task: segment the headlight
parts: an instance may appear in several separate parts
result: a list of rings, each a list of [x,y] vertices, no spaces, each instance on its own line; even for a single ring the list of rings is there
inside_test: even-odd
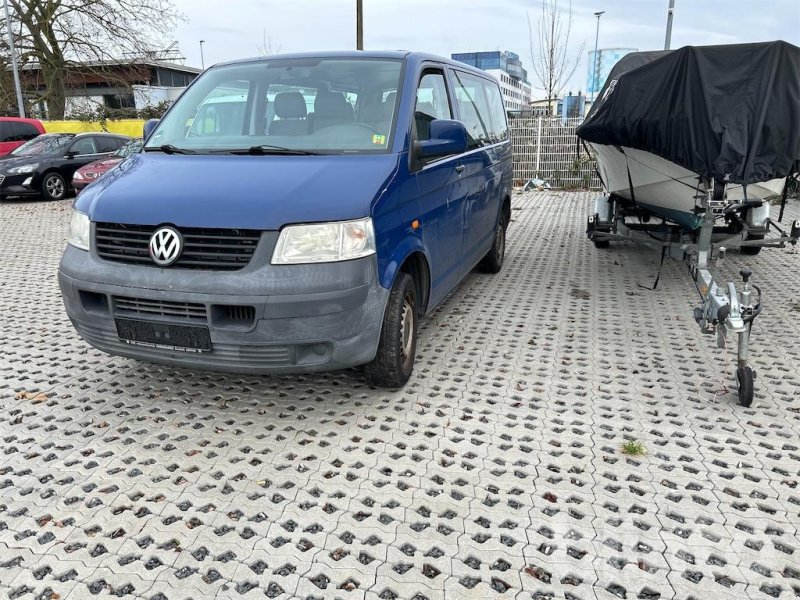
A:
[[[39,164],[37,163],[31,163],[33,164],[28,164],[8,169],[8,174],[25,174],[34,172],[38,168]]]
[[[73,176],[73,180],[74,179],[80,180],[85,178],[84,177],[80,172],[81,171],[76,171]]]
[[[90,219],[86,214],[73,210],[69,226],[68,243],[77,248],[88,251],[90,243]]]
[[[281,231],[272,258],[272,264],[294,264],[332,262],[355,259],[374,254],[376,250],[375,238],[372,220],[368,218],[353,221],[287,226]]]

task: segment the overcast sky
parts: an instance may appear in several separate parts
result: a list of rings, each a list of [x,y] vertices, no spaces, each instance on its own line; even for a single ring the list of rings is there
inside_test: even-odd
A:
[[[172,0],[187,19],[176,29],[176,36],[188,65],[200,66],[199,40],[204,39],[205,66],[218,62],[258,55],[266,37],[274,52],[355,49],[355,0]],[[534,29],[541,12],[541,0],[364,0],[364,49],[403,49],[425,51],[449,57],[450,53],[501,49],[519,53],[533,85],[537,87],[532,73],[526,12],[530,13]],[[736,43],[782,39],[800,46],[800,0],[675,0],[672,46]],[[630,47],[642,50],[663,49],[668,0],[572,0],[573,25],[570,40],[570,54],[575,58],[584,43],[577,70],[565,92],[585,89],[587,70],[587,52],[594,49],[596,19],[593,12],[605,10],[600,22],[599,47]],[[561,10],[568,10],[569,0],[559,0]]]

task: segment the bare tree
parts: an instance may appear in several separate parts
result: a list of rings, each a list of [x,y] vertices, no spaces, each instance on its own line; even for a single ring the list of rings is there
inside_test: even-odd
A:
[[[258,51],[260,56],[271,56],[280,53],[281,49],[281,45],[280,44],[273,46],[271,36],[267,36],[266,30],[263,30],[262,37],[262,43],[257,46]]]
[[[46,89],[43,98],[47,106],[48,118],[63,119],[66,106],[67,67],[77,62],[81,63],[81,70],[93,69],[102,71],[103,61],[144,55],[160,45],[165,35],[171,32],[179,16],[172,6],[171,0],[8,0],[12,15],[11,27],[23,63],[37,63]],[[7,27],[4,18],[0,29]]]
[[[574,59],[569,57],[569,43],[572,25],[572,6],[570,0],[566,21],[559,8],[559,0],[542,0],[542,12],[538,22],[538,32],[535,40],[530,15],[527,15],[532,69],[536,79],[545,91],[550,111],[552,113],[552,104],[575,72],[582,56],[585,44],[582,43]]]

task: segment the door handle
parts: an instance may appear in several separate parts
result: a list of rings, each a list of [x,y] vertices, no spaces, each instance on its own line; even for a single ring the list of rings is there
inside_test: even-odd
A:
[[[459,165],[455,167],[455,171],[460,174],[465,170],[465,165]]]

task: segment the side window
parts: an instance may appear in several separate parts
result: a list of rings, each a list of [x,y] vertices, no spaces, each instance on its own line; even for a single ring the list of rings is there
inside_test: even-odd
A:
[[[92,137],[85,137],[76,141],[72,144],[70,148],[70,152],[74,152],[78,155],[87,155],[96,153],[95,146],[94,142]]]
[[[120,142],[119,138],[109,137],[95,137],[96,148],[98,153],[104,153],[113,152],[117,150],[120,146]]]
[[[489,106],[483,79],[457,70],[451,70],[455,84],[455,99],[458,106],[461,119],[466,128],[468,136],[468,149],[477,148],[491,142],[491,127]]]
[[[7,124],[10,129],[8,141],[27,141],[36,137],[39,135],[39,131],[31,124],[19,122],[12,122]]]
[[[417,92],[416,104],[414,116],[418,141],[430,139],[430,122],[437,119],[452,119],[446,85],[443,72],[436,70],[424,72],[419,84]]]
[[[499,87],[496,83],[484,79],[482,82],[488,99],[490,115],[490,140],[494,143],[508,139],[508,134],[507,117],[504,104]]]
[[[13,132],[11,131],[10,122],[0,122],[0,142],[8,142],[12,141]]]

